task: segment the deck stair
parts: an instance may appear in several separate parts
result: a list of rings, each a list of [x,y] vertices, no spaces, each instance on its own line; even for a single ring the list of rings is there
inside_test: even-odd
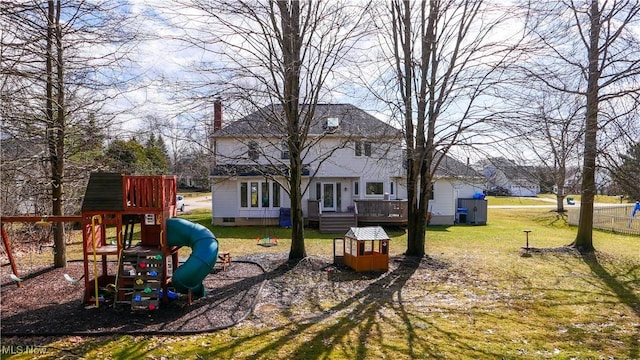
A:
[[[351,213],[325,213],[320,214],[319,221],[319,233],[336,233],[343,234],[347,231],[352,227],[357,226],[355,214]]]

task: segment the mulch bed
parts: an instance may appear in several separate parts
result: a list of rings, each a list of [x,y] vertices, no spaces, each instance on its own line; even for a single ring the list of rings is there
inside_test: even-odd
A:
[[[283,314],[291,321],[301,322],[316,321],[327,315],[327,310],[318,305],[319,300],[337,304],[333,311],[346,311],[349,307],[364,303],[381,303],[392,302],[396,292],[405,287],[415,287],[421,294],[424,282],[440,282],[451,275],[446,270],[448,265],[432,258],[418,260],[401,256],[390,258],[389,272],[357,273],[342,266],[334,266],[330,258],[310,257],[296,263],[287,262],[287,253],[257,253],[241,258],[236,258],[226,272],[217,267],[204,280],[208,295],[195,300],[189,305],[183,298],[163,305],[156,311],[132,311],[124,304],[87,309],[87,304],[81,304],[84,281],[73,284],[66,281],[63,274],[67,273],[77,280],[83,274],[82,263],[70,263],[66,269],[49,269],[26,280],[22,289],[9,281],[6,273],[2,275],[3,282],[0,289],[1,317],[0,330],[3,337],[15,335],[20,336],[38,335],[43,336],[133,334],[131,335],[198,333],[210,332],[236,325],[240,320],[252,327],[259,328],[273,326]]]
[[[97,335],[123,333],[132,334],[167,333],[193,333],[217,330],[234,325],[250,313],[266,276],[262,267],[256,263],[244,262],[234,262],[225,272],[217,267],[207,276],[203,282],[208,291],[206,296],[195,299],[189,305],[186,296],[161,305],[159,309],[153,311],[141,310],[134,311],[126,304],[105,304],[97,308],[82,303],[84,286],[83,279],[73,284],[63,278],[65,273],[76,279],[82,278],[83,270],[83,262],[70,262],[66,269],[41,269],[37,273],[27,274],[20,274],[25,280],[20,288],[10,281],[8,276],[3,276],[0,290],[1,318],[0,328],[3,336],[20,335]]]

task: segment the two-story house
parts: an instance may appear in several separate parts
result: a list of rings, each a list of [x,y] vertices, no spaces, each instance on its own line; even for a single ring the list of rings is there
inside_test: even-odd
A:
[[[302,163],[303,212],[308,223],[316,224],[327,232],[341,232],[350,226],[366,224],[406,224],[407,215],[406,174],[402,132],[351,104],[319,104],[311,118]],[[281,209],[290,207],[288,183],[289,156],[281,106],[268,106],[222,127],[221,109],[217,108],[214,117],[214,164],[212,172],[212,221],[214,225],[274,225],[279,223]],[[434,190],[454,196],[470,197],[482,187],[462,186],[458,179],[455,185],[448,181],[456,175],[439,177]],[[453,223],[457,201],[452,197],[445,201],[433,202],[443,209],[433,209],[432,213],[441,216],[441,221]],[[328,225],[331,218],[333,225]]]

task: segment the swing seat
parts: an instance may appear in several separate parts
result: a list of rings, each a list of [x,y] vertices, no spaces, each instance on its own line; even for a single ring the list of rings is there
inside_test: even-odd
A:
[[[257,238],[258,242],[257,244],[264,247],[269,247],[276,246],[278,245],[278,241],[277,238],[273,238],[267,237],[265,238],[261,238],[263,239]]]
[[[85,276],[83,275],[78,279],[72,279],[74,278],[69,275],[70,274],[64,273],[63,276],[65,280],[72,284],[75,284]]]

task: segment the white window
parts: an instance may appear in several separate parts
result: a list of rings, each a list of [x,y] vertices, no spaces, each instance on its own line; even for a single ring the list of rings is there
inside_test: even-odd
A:
[[[281,146],[281,159],[289,159],[290,157],[289,149],[288,146],[287,142],[282,142],[280,146]]]
[[[383,195],[384,193],[384,184],[381,182],[367,182],[366,185],[366,195]]]
[[[364,156],[371,157],[372,153],[372,143],[368,141],[355,141],[354,146],[355,156],[362,156],[364,152]]]
[[[251,140],[248,144],[247,157],[252,160],[258,160],[259,156],[259,151],[257,142]]]
[[[280,184],[276,182],[264,181],[253,181],[249,182],[240,182],[240,208],[276,208],[280,207],[280,194],[281,196]]]

